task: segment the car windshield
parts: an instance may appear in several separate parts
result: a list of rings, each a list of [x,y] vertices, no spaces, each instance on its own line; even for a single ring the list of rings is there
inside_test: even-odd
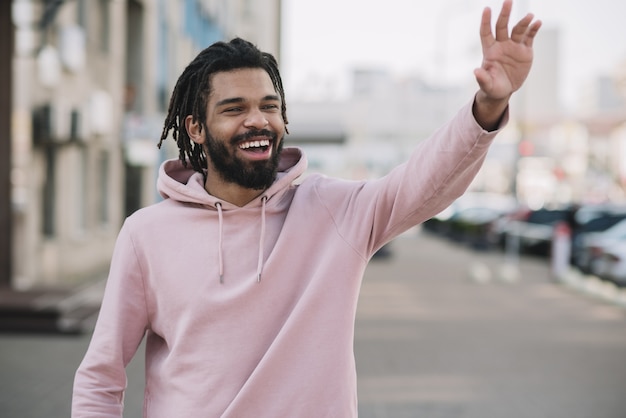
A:
[[[554,223],[558,221],[563,220],[567,217],[567,211],[563,210],[549,210],[541,209],[530,213],[528,220],[529,223],[547,224]]]
[[[604,236],[606,237],[618,239],[626,239],[626,220],[622,220],[604,232]]]

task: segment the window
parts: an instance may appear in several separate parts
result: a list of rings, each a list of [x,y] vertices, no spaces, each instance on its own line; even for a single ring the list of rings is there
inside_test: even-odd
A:
[[[76,202],[76,214],[75,225],[76,231],[80,234],[84,234],[87,229],[87,211],[89,195],[89,186],[89,171],[88,151],[86,147],[80,147],[77,149],[78,153],[77,160],[78,165],[77,170],[80,174],[76,179],[76,197],[72,200]]]
[[[98,7],[99,11],[98,15],[100,19],[99,24],[99,44],[101,52],[109,52],[110,48],[110,25],[111,21],[110,12],[110,0],[99,0]]]
[[[77,22],[81,27],[85,29],[88,27],[87,16],[87,12],[86,1],[88,0],[77,0]]]
[[[106,151],[101,151],[98,163],[99,179],[99,186],[96,198],[98,205],[97,204],[98,212],[98,219],[101,225],[104,226],[108,225],[110,221],[109,205],[110,183],[109,184],[110,160],[109,153]]]
[[[45,179],[42,192],[42,211],[42,232],[44,237],[51,238],[55,236],[56,232],[55,216],[56,214],[56,158],[56,148],[52,143],[43,148],[45,163]]]

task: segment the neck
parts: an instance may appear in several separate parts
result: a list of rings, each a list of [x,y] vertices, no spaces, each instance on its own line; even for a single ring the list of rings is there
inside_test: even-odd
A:
[[[244,206],[262,194],[265,190],[258,190],[244,187],[234,183],[226,182],[219,177],[216,172],[211,174],[207,175],[205,183],[205,190],[211,195],[225,201],[240,207]]]

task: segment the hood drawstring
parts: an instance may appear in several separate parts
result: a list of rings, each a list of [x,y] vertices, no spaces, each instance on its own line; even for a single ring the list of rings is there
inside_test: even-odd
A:
[[[221,284],[225,283],[224,282],[223,275],[223,253],[222,249],[223,229],[223,222],[222,205],[219,201],[215,205],[218,212],[219,225],[218,230],[218,252],[219,274],[219,279]]]
[[[261,200],[262,204],[261,211],[261,227],[259,245],[258,261],[256,279],[258,283],[261,281],[261,276],[263,267],[264,251],[264,246],[266,223],[266,203],[268,199],[267,196],[263,196]],[[220,284],[224,284],[224,275],[223,252],[222,246],[223,240],[223,219],[222,204],[218,201],[215,205],[218,213],[218,220],[219,224],[218,231],[218,253],[219,275]]]
[[[264,244],[265,229],[266,223],[265,221],[266,217],[266,203],[268,199],[267,196],[263,196],[262,199],[261,222],[261,229],[259,245],[259,252],[257,270],[257,282],[261,282],[261,275],[263,266],[264,250],[263,252]]]

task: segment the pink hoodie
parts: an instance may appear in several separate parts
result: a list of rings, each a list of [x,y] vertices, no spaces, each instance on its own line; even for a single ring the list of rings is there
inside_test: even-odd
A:
[[[72,417],[122,417],[125,369],[146,335],[146,378],[144,418],[202,417],[265,418],[290,417],[357,417],[356,373],[353,352],[354,321],[362,275],[373,252],[402,232],[438,213],[466,190],[480,167],[496,132],[484,132],[472,117],[470,103],[454,119],[417,147],[410,159],[383,178],[372,181],[345,181],[312,174],[297,185],[293,182],[306,170],[306,159],[297,148],[286,148],[282,153],[279,177],[266,192],[242,208],[210,196],[204,189],[202,175],[185,168],[175,159],[162,164],[157,185],[165,200],[132,214],[121,228],[100,313],[90,346],[75,378]]]

